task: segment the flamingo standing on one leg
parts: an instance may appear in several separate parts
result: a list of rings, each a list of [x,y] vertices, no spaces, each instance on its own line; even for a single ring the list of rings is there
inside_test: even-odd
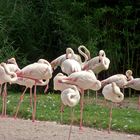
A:
[[[74,115],[74,111],[73,107],[77,105],[80,99],[80,94],[76,86],[73,86],[73,87],[65,89],[66,90],[62,91],[61,95],[61,99],[64,105],[67,105],[72,108],[71,115],[71,124],[69,134],[68,140],[70,140],[71,133],[73,121],[74,117],[73,119]]]
[[[120,89],[115,82],[111,82],[113,83],[108,84],[103,88],[102,93],[103,94],[105,99],[109,100],[115,103],[118,103],[123,101],[124,97],[123,93],[120,91]],[[112,118],[112,105],[111,103],[110,113],[110,117],[108,131],[110,133],[111,124]]]
[[[86,71],[75,72],[70,75],[66,78],[64,78],[61,80],[59,80],[60,83],[64,83],[71,84],[76,86],[80,89],[81,93],[81,97],[80,104],[81,108],[80,119],[80,129],[82,129],[82,122],[83,110],[83,106],[84,90],[90,89],[93,90],[99,90],[101,87],[101,83],[98,79],[97,81],[95,74],[90,70]]]
[[[32,116],[32,120],[33,122],[35,121],[36,107],[36,85],[39,80],[47,80],[51,78],[52,76],[52,68],[50,64],[47,60],[42,59],[37,62],[26,66],[22,69],[21,70],[21,71],[17,73],[18,77],[28,78],[34,80],[35,83],[34,84],[35,88],[34,86],[34,104]]]
[[[127,82],[124,86],[124,88],[128,88],[129,87],[135,90],[139,90],[138,91],[140,90],[140,78],[135,78]],[[139,95],[138,106],[139,111],[140,109],[140,97]]]

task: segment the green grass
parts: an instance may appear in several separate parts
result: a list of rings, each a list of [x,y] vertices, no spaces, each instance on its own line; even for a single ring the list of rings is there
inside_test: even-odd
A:
[[[140,134],[140,110],[139,112],[136,108],[132,108],[131,106],[128,108],[124,108],[114,107],[113,110],[113,117],[111,129],[114,130],[131,133]],[[95,105],[94,99],[95,98],[91,96],[90,98],[86,97],[85,96],[85,101],[83,119],[83,125],[99,129],[106,129],[108,128],[109,114],[109,109],[100,105]],[[39,120],[44,120],[55,121],[59,123],[60,123],[61,114],[60,111],[60,95],[56,94],[49,94],[45,95],[41,94],[37,94],[37,106],[36,119]],[[7,114],[10,116],[14,116],[15,111],[17,106],[20,95],[20,93],[8,93],[7,106]],[[18,115],[18,117],[27,119],[29,118],[31,119],[32,114],[32,110],[30,106],[29,94],[26,94],[20,108]],[[70,124],[71,118],[71,108],[67,107],[66,106],[63,115],[63,124]],[[80,107],[78,104],[74,109],[74,123],[75,125],[79,125],[80,115]],[[132,98],[132,103],[136,104],[137,100],[136,98]],[[0,110],[1,108],[2,103],[0,103]],[[0,102],[3,102],[2,101],[0,98]]]

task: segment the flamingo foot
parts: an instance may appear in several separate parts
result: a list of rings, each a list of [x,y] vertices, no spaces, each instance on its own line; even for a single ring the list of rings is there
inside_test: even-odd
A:
[[[79,130],[82,134],[84,131],[83,127],[79,127]]]

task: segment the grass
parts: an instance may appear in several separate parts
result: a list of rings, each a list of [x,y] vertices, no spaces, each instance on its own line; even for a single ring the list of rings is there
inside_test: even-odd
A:
[[[113,117],[111,129],[123,132],[133,133],[136,134],[140,134],[140,111],[138,111],[135,107],[127,105],[129,106],[129,108],[123,107],[122,108],[116,107],[113,108],[113,114],[112,112]],[[106,107],[101,105],[95,105],[95,101],[93,96],[89,97],[91,98],[85,97],[84,113],[83,118],[83,125],[99,129],[106,129],[108,128],[109,114],[109,109]],[[37,106],[36,119],[39,120],[55,121],[59,123],[60,123],[61,114],[60,111],[60,95],[56,94],[50,94],[50,93],[46,95],[40,94],[37,95]],[[14,116],[15,111],[17,106],[20,95],[20,93],[14,93],[10,92],[9,94],[8,92],[7,107],[7,114],[10,116]],[[18,117],[27,119],[31,118],[32,114],[32,110],[30,105],[29,94],[26,94],[20,108],[18,115]],[[70,124],[71,118],[71,108],[67,107],[66,106],[63,115],[63,124]],[[74,109],[74,123],[75,125],[79,125],[80,115],[80,105],[77,105]],[[137,100],[136,98],[132,98],[130,102],[136,105]],[[0,110],[1,108],[2,103],[0,103]],[[98,100],[102,101],[102,98]],[[2,101],[0,98],[0,102],[3,102]]]

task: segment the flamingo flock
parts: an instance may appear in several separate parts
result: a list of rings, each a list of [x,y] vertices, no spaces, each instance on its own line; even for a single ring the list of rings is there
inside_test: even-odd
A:
[[[37,86],[46,86],[45,92],[47,92],[49,82],[52,77],[54,71],[58,66],[61,68],[61,72],[56,75],[53,80],[53,86],[54,90],[58,90],[61,91],[61,98],[62,104],[61,111],[63,111],[63,105],[68,106],[72,108],[80,102],[80,130],[82,130],[83,121],[83,117],[84,99],[85,90],[89,90],[97,91],[102,89],[102,93],[105,99],[110,101],[114,103],[122,102],[124,99],[124,88],[132,88],[136,90],[140,90],[140,78],[133,78],[131,70],[127,70],[125,75],[123,74],[117,74],[109,77],[101,81],[98,80],[98,75],[101,71],[109,69],[110,61],[106,56],[105,50],[100,50],[98,55],[92,58],[91,58],[89,50],[85,46],[81,45],[78,49],[79,54],[75,54],[72,48],[67,48],[66,53],[53,60],[50,62],[44,59],[40,59],[36,62],[33,63],[26,66],[21,69],[18,65],[15,58],[11,58],[7,60],[7,63],[0,63],[0,86],[1,84],[0,90],[2,93],[2,117],[6,116],[6,111],[7,89],[7,83],[20,85],[25,86],[25,89],[21,95],[16,109],[15,118],[16,118],[22,101],[25,93],[28,88],[30,88],[30,101],[31,107],[33,103],[32,116],[32,121],[35,122],[36,108],[36,90]],[[109,133],[110,131],[112,112],[112,105],[110,110],[110,114]],[[80,58],[82,54],[84,61]],[[140,108],[140,97],[139,99],[139,110]],[[34,92],[32,93],[32,89],[34,86]],[[32,94],[34,100],[32,103]],[[2,85],[4,85],[3,91],[2,89]],[[119,89],[122,88],[123,92]]]

